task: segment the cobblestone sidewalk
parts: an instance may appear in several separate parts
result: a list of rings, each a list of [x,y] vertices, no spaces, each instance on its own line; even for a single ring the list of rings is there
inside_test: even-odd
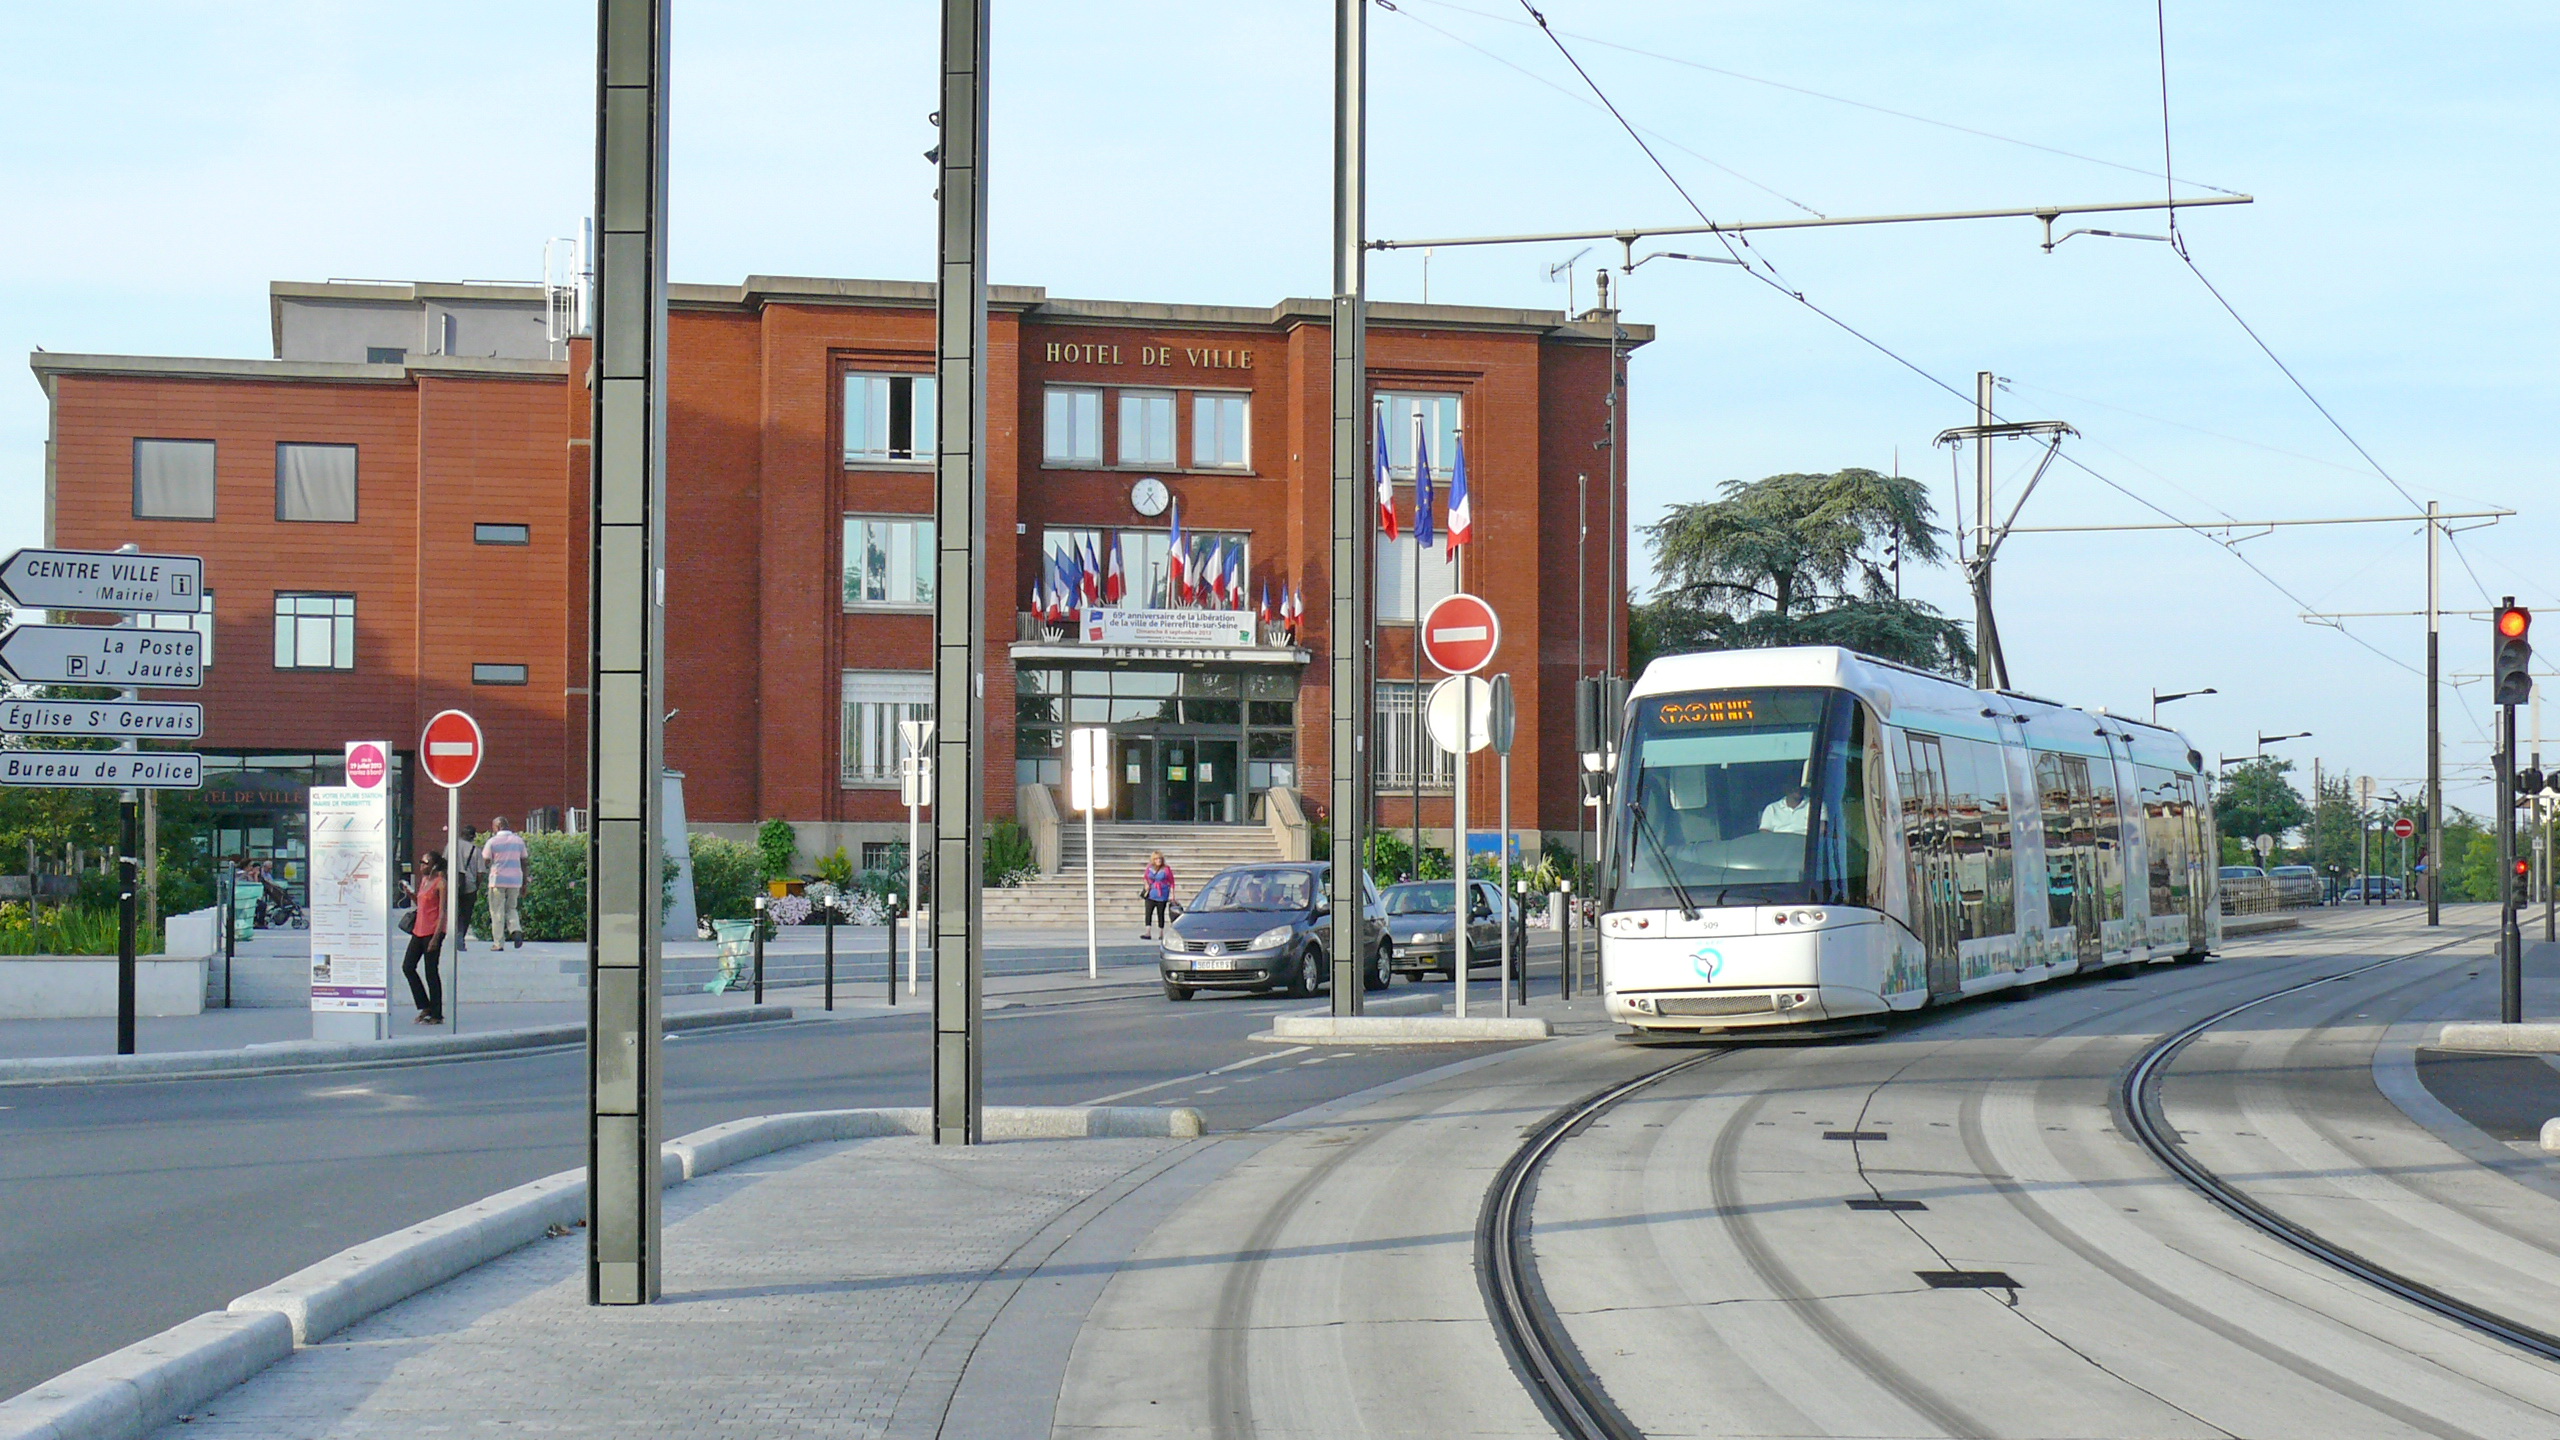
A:
[[[305,1349],[163,1431],[161,1437],[406,1437],[455,1435],[861,1437],[935,1433],[970,1352],[1016,1286],[1087,1217],[1198,1142],[1144,1139],[1009,1142],[959,1150],[899,1137],[782,1151],[671,1190],[666,1199],[668,1262],[665,1301],[650,1307],[589,1308],[584,1303],[581,1235],[538,1242]]]

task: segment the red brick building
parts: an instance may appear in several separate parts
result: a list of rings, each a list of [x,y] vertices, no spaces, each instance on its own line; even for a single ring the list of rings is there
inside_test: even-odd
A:
[[[344,741],[387,738],[404,752],[437,709],[472,710],[491,740],[466,815],[559,818],[581,805],[588,398],[582,340],[545,338],[545,292],[529,287],[278,283],[271,291],[275,359],[177,359],[37,353],[31,363],[51,402],[46,521],[52,544],[203,554],[209,593],[208,757],[228,849],[298,849],[296,785],[331,783]],[[1242,308],[1052,300],[1038,289],[997,288],[990,323],[988,614],[988,760],[991,807],[1009,814],[1021,785],[1057,783],[1064,725],[1110,725],[1129,819],[1250,823],[1273,785],[1295,787],[1320,809],[1328,774],[1329,333],[1321,300]],[[737,287],[674,286],[670,321],[668,754],[695,830],[790,819],[812,851],[901,839],[894,721],[923,713],[931,655],[931,289],[926,284],[756,277]],[[1612,512],[1604,437],[1612,327],[1602,315],[1382,304],[1371,308],[1370,369],[1409,526],[1415,415],[1445,500],[1453,443],[1464,438],[1476,532],[1454,567],[1407,539],[1382,549],[1377,627],[1381,713],[1411,713],[1413,600],[1463,585],[1497,607],[1521,721],[1513,774],[1515,829],[1570,837],[1580,823],[1570,704],[1577,664],[1596,670],[1605,626],[1624,627],[1623,603],[1606,593]],[[1215,554],[1251,607],[1303,595],[1298,636],[1247,619],[1222,637],[1172,590],[1170,528],[1177,513],[1195,573]],[[1106,644],[1028,614],[1070,551],[1107,568],[1116,547],[1126,588]],[[1410,725],[1381,726],[1380,814],[1400,826],[1412,811]],[[1420,789],[1425,827],[1449,826],[1448,761],[1427,748]],[[1475,825],[1492,827],[1493,759],[1477,756]],[[1174,626],[1170,633],[1118,635],[1121,622]]]

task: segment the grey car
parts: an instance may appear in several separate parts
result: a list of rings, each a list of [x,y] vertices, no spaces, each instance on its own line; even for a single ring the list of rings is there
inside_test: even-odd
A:
[[[1329,989],[1331,912],[1327,894],[1330,870],[1328,861],[1237,866],[1212,875],[1163,934],[1159,962],[1167,1000],[1184,1001],[1200,990],[1257,991],[1307,996]],[[1384,989],[1391,981],[1377,887],[1363,875],[1363,989]]]
[[[1392,951],[1391,968],[1400,973],[1423,975],[1437,973],[1455,976],[1455,885],[1449,880],[1404,882],[1386,888],[1382,898]],[[1485,880],[1470,881],[1472,909],[1468,932],[1470,973],[1499,964],[1504,926],[1509,925],[1514,956],[1526,954],[1526,919],[1517,905],[1506,901],[1498,886]]]

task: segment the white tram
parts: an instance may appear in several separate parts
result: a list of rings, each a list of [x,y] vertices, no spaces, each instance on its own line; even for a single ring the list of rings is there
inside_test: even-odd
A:
[[[1644,1032],[1695,1032],[1783,1026],[1866,1028],[1879,1016],[2131,961],[2201,958],[2219,943],[2218,844],[2199,756],[2175,730],[1957,681],[1835,647],[1724,651],[1655,660],[1632,687],[1616,773],[1600,926],[1604,992],[1612,1018]]]

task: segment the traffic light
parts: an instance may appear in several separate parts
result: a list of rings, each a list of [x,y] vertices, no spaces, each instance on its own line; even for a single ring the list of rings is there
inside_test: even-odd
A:
[[[2526,704],[2531,699],[2532,683],[2529,670],[2532,652],[2529,640],[2531,617],[2529,609],[2516,605],[2510,596],[2495,610],[2493,648],[2494,704],[2512,706]]]
[[[2514,876],[2520,882],[2526,881],[2530,877],[2531,863],[2528,857],[2518,856],[2511,861]]]
[[[2546,786],[2545,772],[2532,768],[2527,768],[2515,773],[2513,784],[2519,800],[2528,800],[2542,793]]]

